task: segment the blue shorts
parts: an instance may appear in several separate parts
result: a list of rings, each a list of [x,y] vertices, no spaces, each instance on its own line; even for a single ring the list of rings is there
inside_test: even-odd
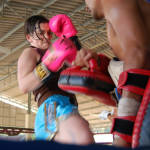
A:
[[[56,134],[58,130],[60,121],[62,121],[64,120],[73,114],[79,114],[77,106],[72,105],[69,100],[69,97],[64,96],[60,95],[55,95],[51,96],[45,101],[44,102],[39,108],[35,119],[35,135],[37,140],[49,140],[53,139],[53,138]]]

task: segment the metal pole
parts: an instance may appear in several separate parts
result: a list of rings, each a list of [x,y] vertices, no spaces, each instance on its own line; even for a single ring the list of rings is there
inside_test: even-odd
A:
[[[28,107],[27,114],[31,114],[31,92],[29,92],[28,95]]]

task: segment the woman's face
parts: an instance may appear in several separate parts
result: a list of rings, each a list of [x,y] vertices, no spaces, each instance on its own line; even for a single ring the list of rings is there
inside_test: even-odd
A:
[[[36,29],[33,34],[28,35],[27,39],[30,43],[31,45],[40,49],[47,50],[49,47],[51,43],[52,35],[52,33],[49,27],[49,24],[47,23],[41,23],[38,25],[37,23],[36,28]]]

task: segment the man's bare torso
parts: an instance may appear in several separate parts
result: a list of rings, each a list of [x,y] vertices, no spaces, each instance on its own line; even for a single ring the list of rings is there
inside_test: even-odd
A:
[[[107,22],[106,20],[107,31],[109,44],[112,49],[112,50],[117,57],[123,60],[124,58],[124,51],[121,46],[118,38],[112,25],[106,17]],[[137,1],[141,15],[142,18],[144,23],[144,29],[145,27],[149,36],[149,42],[150,40],[150,1],[149,3],[147,2],[145,1],[147,0],[137,0]],[[126,32],[128,32],[125,28],[123,35]],[[124,22],[120,22],[120,26],[122,23]]]

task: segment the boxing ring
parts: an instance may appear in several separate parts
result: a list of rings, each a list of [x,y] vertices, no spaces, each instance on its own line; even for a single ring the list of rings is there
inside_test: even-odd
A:
[[[132,150],[131,148],[123,148],[117,147],[106,145],[93,144],[86,146],[69,145],[65,144],[61,144],[56,142],[50,141],[35,141],[21,142],[5,141],[0,141],[0,144],[1,150],[8,150],[12,149],[15,150],[41,150],[45,149],[62,150]],[[138,147],[133,150],[149,150],[150,150],[150,147]]]

